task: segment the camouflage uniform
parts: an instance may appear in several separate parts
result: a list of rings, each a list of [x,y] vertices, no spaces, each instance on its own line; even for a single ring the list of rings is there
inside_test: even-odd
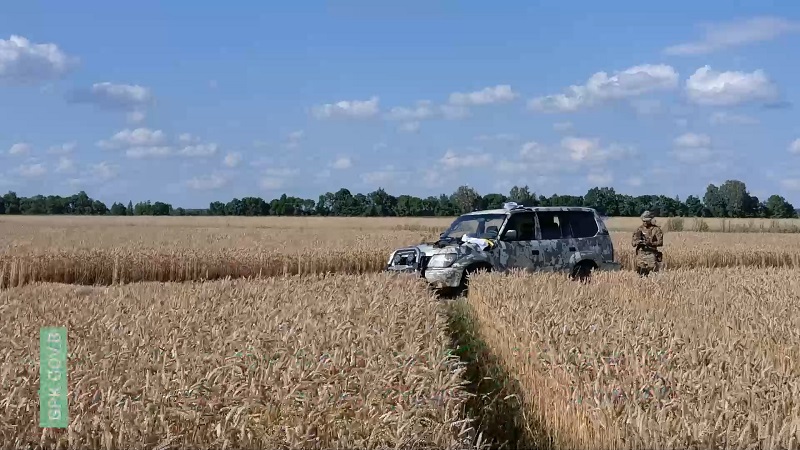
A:
[[[634,231],[632,238],[632,246],[636,249],[635,264],[636,271],[641,275],[646,275],[652,271],[658,271],[661,265],[662,259],[662,254],[657,248],[663,246],[663,233],[660,227],[652,223],[654,215],[646,210],[641,217],[643,224]]]

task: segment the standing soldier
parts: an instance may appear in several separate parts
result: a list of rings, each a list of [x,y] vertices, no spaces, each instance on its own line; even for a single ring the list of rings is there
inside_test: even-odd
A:
[[[635,258],[635,265],[637,273],[641,276],[645,276],[653,271],[657,271],[660,267],[662,259],[662,254],[657,248],[663,246],[663,233],[660,227],[653,223],[654,215],[649,211],[645,211],[641,217],[643,224],[634,231],[632,238],[632,245],[635,249],[636,253]]]

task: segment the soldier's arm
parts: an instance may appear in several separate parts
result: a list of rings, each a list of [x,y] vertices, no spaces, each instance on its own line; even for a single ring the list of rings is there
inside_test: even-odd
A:
[[[640,242],[643,238],[642,232],[641,229],[637,229],[633,234],[631,242],[632,243],[632,247],[636,247]]]
[[[660,227],[654,230],[653,236],[653,240],[652,245],[656,247],[660,247],[663,246],[663,232]]]

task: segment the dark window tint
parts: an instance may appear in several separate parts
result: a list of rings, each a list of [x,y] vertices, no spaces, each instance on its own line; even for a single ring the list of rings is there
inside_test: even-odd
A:
[[[584,211],[573,211],[565,214],[568,219],[572,230],[573,237],[580,238],[593,237],[599,232],[598,227],[593,213]]]
[[[558,239],[569,236],[568,227],[567,230],[562,230],[563,226],[563,220],[560,216],[560,212],[541,211],[537,213],[541,234],[541,240]]]
[[[511,215],[506,230],[516,230],[517,234],[517,241],[531,241],[535,240],[535,219],[533,213],[517,213]]]

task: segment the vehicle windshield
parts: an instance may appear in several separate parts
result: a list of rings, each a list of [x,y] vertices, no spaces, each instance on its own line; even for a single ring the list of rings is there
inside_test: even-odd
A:
[[[461,238],[465,233],[468,237],[483,238],[497,238],[499,230],[506,218],[506,214],[481,214],[479,215],[465,215],[458,217],[442,235],[442,238]]]

